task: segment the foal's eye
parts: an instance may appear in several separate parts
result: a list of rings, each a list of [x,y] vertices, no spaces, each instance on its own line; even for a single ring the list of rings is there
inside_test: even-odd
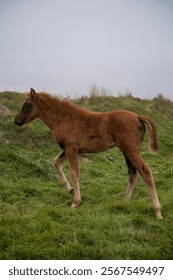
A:
[[[28,104],[26,102],[23,106],[23,108],[25,111],[28,107]]]
[[[29,113],[30,112],[32,108],[32,104],[28,103],[25,103],[23,106],[23,110],[25,113]]]

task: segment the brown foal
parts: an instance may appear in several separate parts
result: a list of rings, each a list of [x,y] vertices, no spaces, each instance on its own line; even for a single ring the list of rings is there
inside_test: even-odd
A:
[[[157,152],[158,148],[157,133],[156,128],[153,122],[149,117],[142,115],[137,115],[136,113],[124,110],[118,110],[110,112],[91,112],[80,108],[68,100],[53,97],[48,94],[42,93],[37,93],[32,88],[19,113],[14,120],[15,124],[21,126],[28,123],[36,118],[40,118],[52,131],[57,142],[63,151],[54,158],[54,163],[61,181],[65,188],[69,193],[73,193],[74,198],[71,207],[74,208],[78,206],[81,200],[79,181],[79,160],[78,155],[82,153],[99,153],[115,146],[119,148],[124,155],[128,169],[129,182],[125,197],[126,204],[130,201],[134,188],[138,171],[148,187],[153,207],[155,211],[157,219],[162,219],[161,206],[157,194],[151,171],[144,161],[141,155],[141,148],[145,133],[145,125],[148,127],[150,140],[150,147],[153,152]],[[66,158],[69,162],[70,170],[73,181],[73,189],[70,185],[63,172],[61,165]]]

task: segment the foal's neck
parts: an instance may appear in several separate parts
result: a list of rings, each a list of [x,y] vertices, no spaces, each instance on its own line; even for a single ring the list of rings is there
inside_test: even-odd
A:
[[[53,131],[55,127],[56,127],[63,122],[64,122],[66,116],[69,116],[70,118],[71,112],[71,111],[68,105],[71,104],[67,101],[61,101],[60,99],[49,96],[51,95],[45,94],[39,94],[39,97],[37,103],[39,111],[39,118]],[[72,104],[72,108],[76,106],[75,105],[73,106]]]

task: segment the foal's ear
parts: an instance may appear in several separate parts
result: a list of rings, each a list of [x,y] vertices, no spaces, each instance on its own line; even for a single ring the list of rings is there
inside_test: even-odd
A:
[[[32,99],[35,99],[36,97],[36,93],[34,89],[32,87],[30,90],[30,95]]]

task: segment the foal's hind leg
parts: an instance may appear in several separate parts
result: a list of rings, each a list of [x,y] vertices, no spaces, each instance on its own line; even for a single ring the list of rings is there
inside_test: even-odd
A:
[[[64,174],[63,169],[62,171],[61,165],[65,159],[66,158],[65,153],[64,151],[62,152],[54,158],[54,165],[59,175],[61,183],[62,183],[67,191],[67,192],[71,193],[73,190],[73,189],[70,185],[65,175]]]
[[[124,201],[127,203],[129,203],[134,189],[136,181],[137,174],[136,169],[128,158],[125,156],[126,163],[128,168],[128,173],[129,179],[128,186],[125,196]]]
[[[157,193],[155,186],[150,168],[147,166],[142,157],[139,153],[134,153],[130,158],[131,161],[134,166],[139,172],[141,176],[146,183],[148,187],[149,192],[151,197],[152,204],[156,214],[157,219],[159,220],[163,219],[163,217],[161,211],[161,206],[158,198]]]

